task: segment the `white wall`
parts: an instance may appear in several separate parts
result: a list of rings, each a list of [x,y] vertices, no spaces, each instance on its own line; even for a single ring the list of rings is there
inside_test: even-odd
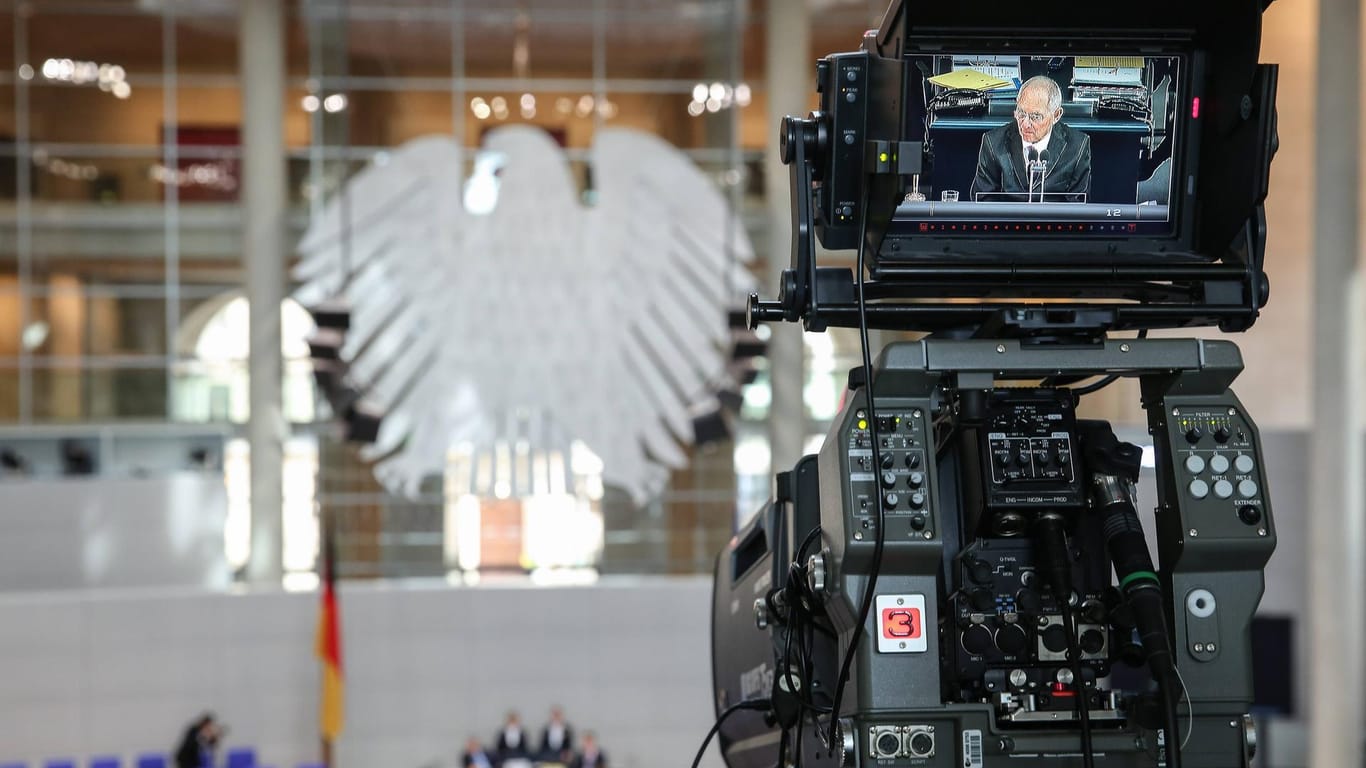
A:
[[[222,473],[182,471],[143,478],[94,476],[65,478],[7,479],[0,483],[4,501],[0,508],[0,591],[104,587],[169,586],[225,587],[230,579],[222,535],[228,504]]]
[[[517,708],[538,736],[551,704],[560,704],[578,730],[593,729],[617,768],[678,766],[689,761],[714,719],[710,699],[710,579],[634,580],[555,588],[425,586],[342,583],[341,599],[348,727],[337,748],[338,766],[412,768],[435,763],[452,764],[468,735],[491,741],[507,709]],[[230,728],[225,746],[255,746],[263,765],[286,768],[318,760],[317,724],[318,666],[312,650],[318,603],[316,593],[226,593],[139,590],[15,594],[0,600],[0,763],[112,754],[129,762],[142,752],[171,749],[185,722],[205,708],[213,709]]]

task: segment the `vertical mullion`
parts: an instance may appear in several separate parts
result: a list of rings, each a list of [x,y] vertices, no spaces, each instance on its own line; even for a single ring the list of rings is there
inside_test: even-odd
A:
[[[175,391],[174,366],[177,358],[176,343],[179,321],[180,278],[179,273],[179,185],[173,182],[164,185],[164,305],[166,356],[168,364],[166,372],[166,419],[171,420],[174,415]],[[163,164],[167,169],[167,178],[178,179],[179,154],[178,149],[177,57],[175,12],[173,4],[167,4],[162,10],[163,126]]]
[[[14,100],[16,131],[16,217],[18,284],[20,303],[20,329],[26,329],[30,323],[30,302],[32,290],[32,169],[28,81],[20,78],[16,80]],[[22,424],[33,421],[32,386],[32,362],[29,350],[21,342],[18,352],[18,382],[19,386],[18,419]],[[14,72],[27,63],[27,13],[14,12]]]

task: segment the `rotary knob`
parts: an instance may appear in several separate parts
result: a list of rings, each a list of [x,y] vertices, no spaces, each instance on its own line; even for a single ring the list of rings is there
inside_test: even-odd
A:
[[[897,478],[895,473],[888,471],[881,474],[881,483],[884,488],[891,488],[895,486]]]
[[[810,556],[807,562],[807,586],[813,594],[820,595],[826,591],[827,583],[826,561],[823,554],[818,553]]]
[[[1226,426],[1219,426],[1214,433],[1214,439],[1219,443],[1225,443],[1230,439],[1231,435],[1229,428]]]
[[[898,505],[900,498],[898,494],[894,492],[887,492],[884,497],[884,503],[887,508],[894,508]]]
[[[921,463],[921,458],[918,452],[911,452],[907,454],[905,461],[906,467],[910,469],[916,469],[920,467]]]
[[[889,470],[893,468],[895,461],[895,455],[889,452],[881,455],[881,468],[885,470]]]
[[[1193,445],[1198,444],[1204,435],[1203,431],[1198,427],[1192,427],[1185,432],[1184,436],[1188,443]]]
[[[924,483],[924,474],[918,471],[914,471],[908,474],[907,485],[912,489],[919,489]]]

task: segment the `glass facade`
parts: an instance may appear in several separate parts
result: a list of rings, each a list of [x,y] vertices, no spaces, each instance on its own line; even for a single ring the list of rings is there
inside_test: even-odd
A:
[[[246,336],[239,195],[242,163],[238,4],[227,0],[46,0],[0,4],[0,67],[0,423],[76,425],[125,421],[241,425],[246,417]],[[450,0],[308,0],[285,3],[286,75],[285,133],[292,242],[348,176],[404,142],[427,135],[451,135],[471,149],[497,124],[539,125],[559,141],[587,189],[586,152],[603,126],[628,126],[657,134],[687,152],[742,214],[763,268],[766,252],[762,161],[771,134],[764,107],[762,20],[744,0],[532,0],[515,4]],[[315,510],[338,516],[353,574],[435,574],[461,565],[460,498],[438,480],[417,500],[391,498],[375,482],[353,448],[334,439],[325,405],[314,403],[303,340],[311,328],[296,304],[285,306],[285,411],[294,433],[286,452],[286,566],[309,570],[316,547]],[[609,571],[705,572],[734,525],[769,494],[763,371],[731,426],[732,437],[694,450],[693,464],[644,510],[609,488],[585,498],[603,531],[591,563]],[[806,389],[808,433],[818,435],[837,406],[844,370],[856,362],[858,340],[850,333],[814,339]],[[813,51],[850,49],[880,11],[879,3],[842,3],[813,10]],[[232,443],[223,458],[234,515],[229,525],[229,559],[243,561],[245,444]],[[529,527],[523,542],[544,562],[565,561],[544,544],[554,504],[536,503],[522,515]]]

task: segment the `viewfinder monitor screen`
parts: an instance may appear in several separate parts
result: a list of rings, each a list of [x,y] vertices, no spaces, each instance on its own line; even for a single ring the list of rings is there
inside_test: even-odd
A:
[[[923,173],[911,177],[895,215],[899,231],[932,236],[1167,237],[1175,234],[1180,212],[1181,144],[1179,110],[1198,110],[1198,101],[1184,106],[1179,88],[1188,62],[1182,55],[1041,55],[966,53],[909,53],[906,71],[908,140],[925,142]]]

